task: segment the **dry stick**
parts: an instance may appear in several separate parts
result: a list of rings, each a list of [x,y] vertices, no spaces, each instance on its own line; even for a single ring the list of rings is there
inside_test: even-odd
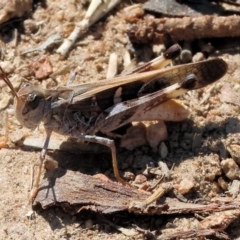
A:
[[[77,23],[73,31],[68,38],[64,40],[63,44],[58,48],[56,52],[63,56],[65,56],[73,45],[76,42],[77,38],[81,37],[88,29],[88,28],[105,15],[111,10],[119,3],[120,3],[120,0],[103,0],[105,1],[97,0],[92,0],[87,12],[84,18],[81,22]]]
[[[225,17],[211,16],[203,16],[194,18],[193,17],[173,18],[149,19],[141,20],[135,25],[128,30],[130,34],[136,42],[142,42],[146,41],[146,37],[148,33],[153,33],[150,39],[159,42],[167,40],[170,37],[174,42],[184,40],[188,41],[196,39],[204,38],[221,37],[235,37],[240,36],[240,16],[229,16]]]
[[[188,238],[193,239],[203,239],[203,237],[207,237],[212,236],[218,237],[221,239],[230,239],[226,233],[218,229],[195,229],[193,230],[173,230],[173,231],[168,233],[164,233],[157,237],[156,239],[159,240],[163,239],[167,240],[180,239],[184,239]]]
[[[129,206],[129,210],[132,211],[136,211],[132,209],[137,209],[141,211],[139,212],[142,212],[152,203],[158,200],[159,199],[173,188],[171,182],[167,182],[162,184],[161,185],[155,192],[143,201],[142,202],[132,201],[130,205]]]
[[[170,182],[168,183],[164,183],[149,197],[142,203],[143,207],[145,208],[152,203],[156,201],[160,198],[166,193],[170,191],[172,188],[172,183]]]
[[[202,38],[221,37],[233,37],[240,36],[240,16],[219,17],[213,16],[204,16],[202,17],[193,18],[189,17],[185,17],[181,19],[177,18],[176,19],[172,18],[168,19],[163,25],[163,31],[171,36],[172,40],[176,41],[183,40],[190,40]],[[161,25],[157,26],[157,31],[161,29]]]

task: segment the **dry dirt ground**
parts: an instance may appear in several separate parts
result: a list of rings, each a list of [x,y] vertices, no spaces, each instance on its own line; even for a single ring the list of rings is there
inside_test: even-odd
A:
[[[218,56],[228,61],[229,67],[227,75],[217,83],[205,89],[192,92],[185,95],[182,99],[191,111],[190,117],[182,122],[178,123],[167,123],[168,137],[165,143],[169,152],[165,158],[161,159],[159,147],[153,149],[146,145],[129,151],[119,147],[118,156],[120,169],[131,181],[138,175],[142,178],[147,165],[157,167],[160,160],[165,162],[170,167],[175,166],[171,176],[172,181],[176,184],[174,189],[178,189],[182,180],[194,185],[186,190],[186,194],[177,197],[183,201],[210,201],[217,197],[239,198],[239,187],[233,188],[233,180],[239,186],[240,171],[237,164],[233,166],[232,158],[236,159],[237,151],[240,140],[240,131],[238,97],[237,92],[240,85],[239,64],[240,60],[239,49],[239,39],[229,39],[213,40],[214,50],[211,56]],[[67,58],[61,60],[54,50],[43,52],[34,52],[20,57],[20,53],[38,46],[50,36],[59,32],[66,38],[74,27],[74,22],[81,20],[87,8],[87,1],[67,1],[47,0],[35,4],[34,10],[23,20],[10,23],[2,28],[1,57],[1,65],[7,73],[14,86],[18,89],[22,82],[27,81],[48,88],[58,85],[66,85],[72,71],[77,73],[74,83],[96,81],[105,77],[108,65],[109,55],[113,52],[119,54],[119,72],[123,69],[122,56],[127,48],[134,56],[132,47],[125,33],[127,24],[124,18],[123,9],[132,3],[128,1],[124,1],[108,15],[89,29],[82,39],[76,43]],[[10,116],[8,124],[9,132],[8,147],[0,149],[0,239],[144,239],[143,233],[132,236],[127,236],[104,220],[108,220],[119,226],[131,229],[134,223],[141,228],[150,231],[158,236],[162,230],[174,228],[187,229],[196,226],[206,215],[198,216],[193,214],[168,216],[164,215],[144,216],[131,214],[126,212],[103,215],[86,210],[76,215],[70,215],[58,207],[51,207],[45,210],[38,206],[33,209],[28,200],[31,186],[31,176],[32,166],[39,163],[39,153],[44,137],[44,131],[42,126],[33,132],[21,127],[14,116]],[[58,143],[67,139],[54,135],[51,141],[56,144],[50,147],[48,158],[58,161],[61,167],[90,174],[101,172],[113,178],[109,151],[99,153],[82,153],[75,148],[68,147],[67,151],[56,150]],[[0,119],[1,133],[4,137],[6,127],[5,116],[6,109],[13,107],[13,98],[11,92],[1,81],[0,101],[1,115]],[[53,77],[35,76],[37,71],[31,62],[40,62],[41,57],[51,64],[45,68],[43,72],[51,71],[57,74]],[[240,235],[238,225],[239,221],[237,217],[226,231],[232,239],[238,239]],[[139,55],[148,52],[152,47],[145,44],[138,51]],[[159,177],[157,172],[147,176],[146,180],[154,181]],[[235,104],[229,104],[228,96],[235,96]],[[31,137],[30,146],[26,146],[23,141]],[[169,193],[170,197],[176,198],[176,194]],[[222,95],[223,86],[227,89]],[[226,158],[229,162],[224,163]]]

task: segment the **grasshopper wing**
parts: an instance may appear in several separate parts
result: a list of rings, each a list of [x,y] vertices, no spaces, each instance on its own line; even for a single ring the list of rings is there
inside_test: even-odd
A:
[[[227,65],[225,61],[218,58],[216,58],[205,61],[171,67],[164,69],[140,73],[135,73],[130,75],[117,77],[110,80],[106,80],[102,81],[102,86],[94,87],[93,85],[91,90],[74,97],[72,104],[74,108],[78,108],[79,111],[85,110],[87,106],[97,106],[103,111],[119,103],[144,96],[148,94],[156,92],[181,81],[191,74],[195,74],[197,81],[192,89],[196,89],[201,88],[218,80],[227,72]]]

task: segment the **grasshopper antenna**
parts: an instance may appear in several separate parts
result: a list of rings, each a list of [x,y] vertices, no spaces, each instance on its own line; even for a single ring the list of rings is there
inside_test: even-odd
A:
[[[3,80],[11,90],[14,96],[19,100],[19,98],[16,91],[15,90],[12,84],[6,74],[2,68],[1,66],[0,68],[2,81]]]

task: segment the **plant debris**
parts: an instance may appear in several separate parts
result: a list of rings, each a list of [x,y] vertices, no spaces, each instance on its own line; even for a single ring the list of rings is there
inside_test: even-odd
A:
[[[203,214],[207,212],[210,216],[204,217],[202,221],[199,221],[197,229],[192,230],[168,229],[163,232],[158,239],[175,239],[174,236],[184,236],[188,237],[207,236],[215,236],[222,233],[227,236],[223,231],[229,226],[229,224],[238,218],[240,214],[240,204],[238,200],[234,201],[229,199],[225,203],[224,199],[209,203],[202,204],[196,203],[184,203],[172,198],[164,198],[159,200],[154,204],[150,201],[145,201],[150,193],[144,191],[131,188],[109,180],[82,174],[78,172],[68,171],[59,168],[48,172],[45,180],[41,183],[40,190],[34,202],[34,205],[41,204],[42,208],[46,208],[54,205],[62,207],[65,211],[71,214],[75,214],[89,208],[90,210],[105,213],[112,213],[122,211],[127,211],[139,214],[169,214],[194,213]]]
[[[172,18],[153,18],[149,17],[143,20],[140,19],[138,22],[129,27],[127,34],[133,43],[142,43],[151,42],[160,44],[161,43],[167,43],[167,41],[175,42],[184,40],[189,41],[195,39],[208,38],[233,37],[240,37],[240,30],[239,26],[240,22],[240,16],[234,15],[233,16],[221,17],[213,16],[209,15],[209,16],[194,17]]]

